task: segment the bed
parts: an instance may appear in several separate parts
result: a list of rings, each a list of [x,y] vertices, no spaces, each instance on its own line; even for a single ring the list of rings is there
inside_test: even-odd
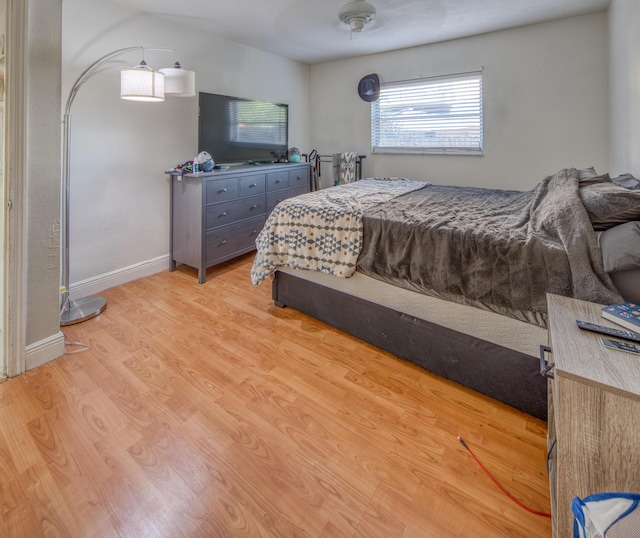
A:
[[[257,250],[252,269],[254,286],[270,278],[275,305],[293,307],[433,372],[544,420],[546,416],[546,379],[539,374],[539,348],[547,342],[546,319],[546,293],[554,293],[605,304],[627,300],[640,301],[640,181],[627,174],[613,179],[592,169],[568,168],[546,178],[529,192],[446,186],[395,178],[375,178],[303,195],[282,203],[272,213],[256,242]]]

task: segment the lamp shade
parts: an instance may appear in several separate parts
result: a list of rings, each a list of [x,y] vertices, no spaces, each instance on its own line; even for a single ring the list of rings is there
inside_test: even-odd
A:
[[[193,97],[196,95],[195,82],[195,72],[181,68],[179,63],[177,61],[173,68],[162,68],[158,70],[165,75],[165,94],[177,97]]]
[[[165,85],[164,74],[149,68],[144,61],[139,65],[132,68],[125,69],[121,71],[121,98],[126,100],[157,102],[164,101]]]

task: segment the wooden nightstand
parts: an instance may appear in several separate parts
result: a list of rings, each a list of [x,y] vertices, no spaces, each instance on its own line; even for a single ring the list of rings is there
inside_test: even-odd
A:
[[[600,342],[601,335],[579,329],[575,323],[578,319],[602,325],[621,328],[601,318],[600,305],[554,295],[548,295],[550,363],[556,363],[551,371],[554,376],[549,382],[549,409],[548,436],[550,451],[550,482],[554,535],[558,538],[572,537],[573,521],[571,504],[574,497],[584,497],[594,493],[612,491],[640,492],[640,356],[629,353],[607,349]]]

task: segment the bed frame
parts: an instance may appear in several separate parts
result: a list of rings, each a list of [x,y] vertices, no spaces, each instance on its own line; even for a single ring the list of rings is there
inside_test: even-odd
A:
[[[547,419],[547,379],[539,374],[540,359],[424,320],[289,274],[277,271],[272,284],[272,295],[275,305],[279,307],[289,306],[426,369],[431,372],[463,385],[543,420]]]

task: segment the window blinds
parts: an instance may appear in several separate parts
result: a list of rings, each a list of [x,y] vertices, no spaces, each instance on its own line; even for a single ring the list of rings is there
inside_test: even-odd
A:
[[[401,153],[433,153],[482,154],[483,144],[482,83],[482,72],[476,72],[408,81],[381,84],[379,99],[372,103],[371,119],[372,125],[372,147],[374,152]]]

